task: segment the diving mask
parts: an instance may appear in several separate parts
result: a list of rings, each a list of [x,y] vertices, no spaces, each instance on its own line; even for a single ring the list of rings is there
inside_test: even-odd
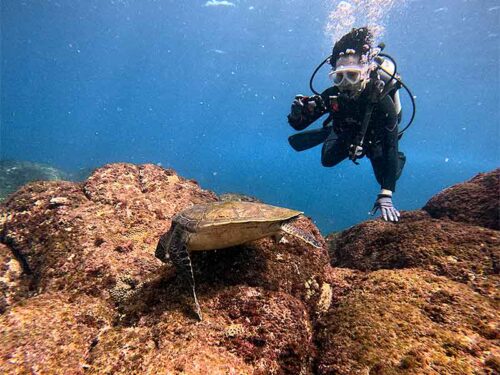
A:
[[[350,69],[348,70],[335,70],[330,73],[330,77],[333,82],[334,86],[356,85],[360,82],[362,74],[363,73],[361,69]]]
[[[333,85],[339,87],[339,89],[357,89],[361,88],[362,84],[368,77],[368,73],[369,69],[368,64],[364,63],[359,56],[352,54],[341,54],[335,65],[335,68],[329,75],[333,82]]]

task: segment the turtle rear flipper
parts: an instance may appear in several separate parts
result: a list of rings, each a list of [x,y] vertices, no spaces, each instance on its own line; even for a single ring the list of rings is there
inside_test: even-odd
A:
[[[320,243],[309,233],[293,225],[289,222],[285,222],[280,226],[280,230],[288,234],[298,238],[307,243],[317,248],[321,248],[322,247]]]
[[[169,246],[167,249],[171,260],[181,278],[188,283],[193,295],[195,306],[195,312],[201,322],[202,319],[201,310],[196,293],[194,275],[191,261],[187,247],[187,236],[184,229],[175,225],[170,232],[169,241]]]

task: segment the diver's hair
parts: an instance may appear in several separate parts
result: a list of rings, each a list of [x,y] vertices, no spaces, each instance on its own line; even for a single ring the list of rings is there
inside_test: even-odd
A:
[[[364,48],[365,44],[371,46],[373,42],[373,35],[370,30],[366,27],[358,28],[359,29],[354,28],[348,33],[335,43],[332,52],[331,64],[334,65],[338,58],[341,52],[345,52],[347,49],[351,49],[355,50],[357,54],[361,55],[367,52]]]

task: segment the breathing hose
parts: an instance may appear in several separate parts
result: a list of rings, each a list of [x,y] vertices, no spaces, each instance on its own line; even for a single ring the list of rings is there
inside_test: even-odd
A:
[[[331,56],[330,54],[329,56],[322,61],[316,68],[311,76],[309,84],[310,88],[313,93],[317,95],[322,95],[314,89],[313,84],[313,83],[315,76],[319,70],[326,62],[330,60]]]

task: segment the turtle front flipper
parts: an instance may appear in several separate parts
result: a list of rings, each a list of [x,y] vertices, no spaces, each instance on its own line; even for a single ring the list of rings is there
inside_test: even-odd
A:
[[[181,278],[188,283],[193,295],[195,306],[195,311],[200,321],[202,320],[201,309],[196,295],[194,275],[191,261],[187,246],[187,234],[184,228],[180,228],[175,224],[168,233],[168,242],[164,242],[163,244],[168,244],[167,250],[170,258]],[[161,240],[160,241],[159,245],[160,247]]]
[[[288,221],[281,224],[280,229],[282,231],[288,234],[298,238],[307,243],[317,248],[321,248],[322,247],[320,243],[309,233],[295,226],[289,221]]]

